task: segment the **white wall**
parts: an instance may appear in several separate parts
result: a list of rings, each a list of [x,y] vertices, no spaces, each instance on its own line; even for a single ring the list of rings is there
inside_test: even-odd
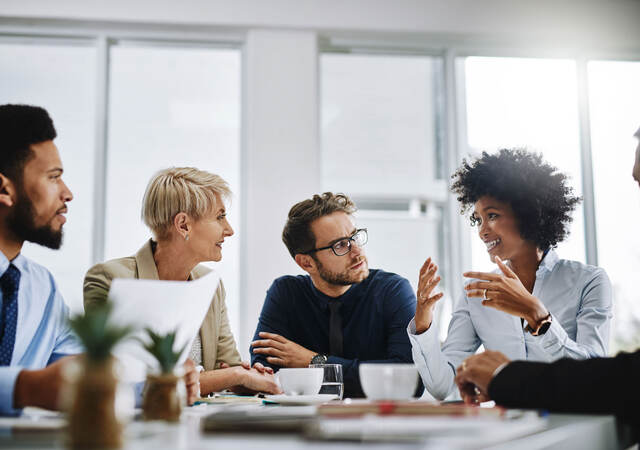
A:
[[[545,0],[531,1],[497,0],[284,0],[185,0],[181,1],[167,0],[3,0],[0,4],[0,16],[10,17],[135,22],[254,28],[287,28],[320,30],[367,31],[398,33],[445,33],[451,35],[474,35],[474,39],[489,36],[505,39],[505,35],[529,38],[531,44],[544,43],[553,45],[606,46],[636,47],[640,41],[640,2],[631,0]]]
[[[314,194],[320,189],[319,166],[316,36],[310,32],[254,30],[248,33],[245,51],[245,106],[244,203],[243,273],[245,282],[238,340],[241,352],[248,355],[248,344],[253,334],[266,291],[275,277],[299,271],[280,238],[290,207],[295,203]]]

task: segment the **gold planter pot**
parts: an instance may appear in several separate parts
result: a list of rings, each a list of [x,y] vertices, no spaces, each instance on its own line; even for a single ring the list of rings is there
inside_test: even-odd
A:
[[[182,409],[182,406],[185,401],[182,384],[182,378],[174,374],[162,374],[158,375],[147,375],[143,398],[143,418],[146,420],[161,420],[171,422],[179,422]]]
[[[72,397],[69,412],[69,425],[68,429],[69,445],[73,448],[122,448],[122,425],[116,416],[115,401],[118,383],[114,370],[114,359],[110,358],[100,363],[90,361],[85,358],[79,359],[80,369],[71,386]]]

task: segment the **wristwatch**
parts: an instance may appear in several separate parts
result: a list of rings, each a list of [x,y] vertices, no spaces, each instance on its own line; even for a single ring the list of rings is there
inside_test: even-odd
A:
[[[322,364],[326,364],[328,359],[327,356],[320,354],[315,354],[312,358],[310,362],[310,364],[315,364],[313,365]]]
[[[545,334],[550,327],[552,322],[552,317],[550,312],[546,317],[542,319],[542,321],[538,324],[537,329],[533,329],[528,323],[526,327],[525,326],[525,330],[529,332],[533,336],[540,336]]]

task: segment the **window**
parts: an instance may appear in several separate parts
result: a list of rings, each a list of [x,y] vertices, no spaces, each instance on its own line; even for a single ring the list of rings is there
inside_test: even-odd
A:
[[[240,54],[237,50],[221,49],[148,46],[131,44],[112,46],[110,58],[110,77],[106,227],[105,259],[133,255],[151,235],[140,217],[143,194],[149,179],[159,170],[173,166],[191,166],[218,174],[228,182],[237,202],[240,196]],[[222,262],[210,264],[222,277],[227,293],[227,307],[233,330],[238,330],[239,310],[239,238],[235,236],[225,240]],[[229,208],[229,221],[237,230],[240,225],[240,208],[231,204]]]
[[[588,65],[592,149],[596,211],[598,262],[607,272],[612,282],[614,293],[614,325],[612,329],[612,344],[610,350],[612,354],[620,350],[634,350],[640,346],[638,331],[640,327],[640,297],[635,283],[640,265],[640,234],[637,227],[640,222],[640,194],[637,183],[630,177],[638,141],[632,136],[640,126],[640,62],[592,61]]]
[[[482,151],[494,152],[501,148],[525,147],[530,150],[541,152],[546,160],[570,176],[570,184],[577,195],[581,195],[582,185],[577,100],[576,66],[575,61],[514,58],[470,57],[463,60],[464,65],[467,132],[469,151],[476,156]],[[585,261],[584,223],[582,205],[575,210],[569,238],[557,247],[561,258]],[[489,261],[484,244],[477,238],[477,229],[472,229],[472,265],[474,269],[493,270],[496,266]]]
[[[437,100],[442,72],[441,59],[425,56],[411,56],[327,53],[321,56],[321,170],[323,190],[347,193],[359,206],[358,221],[370,231],[367,249],[370,266],[397,273],[405,277],[416,287],[418,271],[426,258],[432,256],[441,263],[439,235],[443,216],[439,208],[446,201],[445,182],[438,178],[441,174]]]
[[[69,204],[68,221],[64,228],[64,240],[61,250],[52,250],[30,243],[25,243],[23,253],[49,269],[55,277],[62,294],[73,312],[82,312],[82,284],[84,275],[91,262],[93,199],[95,83],[96,52],[91,46],[63,44],[49,41],[23,43],[9,40],[0,43],[0,71],[2,78],[0,85],[0,104],[13,103],[31,104],[44,107],[53,119],[58,135],[56,141],[65,171],[63,178],[75,196]]]

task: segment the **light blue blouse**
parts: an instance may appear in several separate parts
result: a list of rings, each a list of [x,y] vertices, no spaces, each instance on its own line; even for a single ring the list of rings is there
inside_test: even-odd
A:
[[[474,354],[482,344],[485,349],[500,351],[512,360],[524,360],[548,362],[565,357],[582,359],[607,355],[610,324],[612,314],[612,288],[609,278],[603,269],[573,261],[559,259],[555,251],[550,250],[540,264],[536,274],[533,295],[542,301],[552,316],[552,325],[543,336],[534,336],[523,330],[520,318],[482,305],[480,298],[468,298],[464,293],[455,307],[449,326],[447,338],[441,348],[438,338],[438,328],[435,323],[423,334],[416,334],[415,317],[409,324],[407,330],[412,346],[413,358],[427,390],[437,399],[460,398],[454,380],[456,369],[465,358]]]

